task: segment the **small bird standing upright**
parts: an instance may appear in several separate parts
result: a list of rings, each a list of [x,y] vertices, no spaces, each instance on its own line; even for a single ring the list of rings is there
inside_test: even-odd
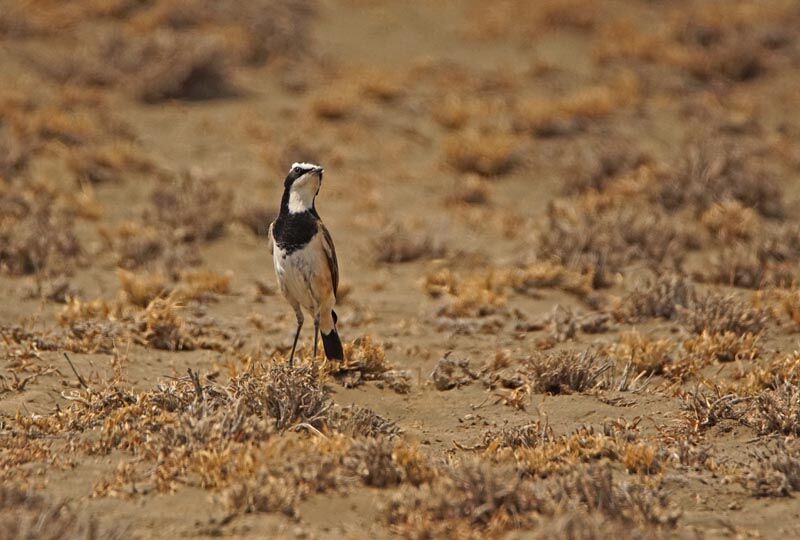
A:
[[[315,199],[320,189],[324,168],[308,163],[294,163],[286,178],[278,217],[270,226],[270,238],[274,247],[273,258],[276,275],[281,291],[294,310],[297,318],[297,326],[289,361],[291,367],[299,336],[304,321],[303,308],[314,318],[314,360],[317,355],[318,332],[321,332],[325,354],[328,359],[343,360],[344,356],[342,345],[336,328],[337,316],[333,310],[336,300],[339,277],[338,263],[333,241],[315,208]]]

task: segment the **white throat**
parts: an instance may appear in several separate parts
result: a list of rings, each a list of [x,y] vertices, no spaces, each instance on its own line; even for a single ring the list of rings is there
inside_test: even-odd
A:
[[[289,194],[288,209],[290,213],[301,213],[307,211],[312,207],[316,193],[304,187],[299,189],[292,189]]]

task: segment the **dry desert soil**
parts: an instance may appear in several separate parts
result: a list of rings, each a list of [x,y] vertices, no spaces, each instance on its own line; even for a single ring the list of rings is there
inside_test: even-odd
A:
[[[410,2],[377,0],[2,0],[0,15],[0,539],[133,538],[790,538],[800,536],[800,288],[800,5],[794,0],[528,0]],[[283,179],[293,161],[312,161],[327,168],[317,206],[336,243],[342,279],[337,308],[346,361],[313,360],[310,323],[303,331],[299,362],[287,366],[295,319],[276,287],[266,232],[280,201]]]

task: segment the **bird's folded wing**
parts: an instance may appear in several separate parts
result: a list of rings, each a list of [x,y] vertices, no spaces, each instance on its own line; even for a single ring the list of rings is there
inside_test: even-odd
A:
[[[331,275],[331,280],[334,296],[337,296],[339,277],[338,263],[334,244],[330,233],[320,220],[318,224],[322,234],[322,243],[324,252]]]
[[[268,231],[268,247],[270,254],[274,254],[274,242],[273,231],[274,221],[270,223]]]

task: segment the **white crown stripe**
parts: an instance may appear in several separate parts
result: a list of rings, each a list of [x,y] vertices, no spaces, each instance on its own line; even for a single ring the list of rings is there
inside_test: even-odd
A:
[[[308,163],[301,163],[295,162],[290,169],[290,170],[296,167],[299,167],[304,169],[319,168],[319,166],[314,164]]]

